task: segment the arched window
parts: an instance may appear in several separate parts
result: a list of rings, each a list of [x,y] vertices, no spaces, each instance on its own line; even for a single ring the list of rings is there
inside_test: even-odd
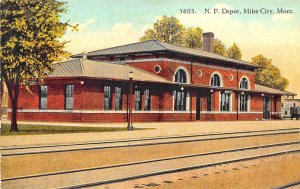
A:
[[[249,111],[249,107],[250,103],[249,102],[250,96],[249,94],[245,94],[243,91],[240,95],[240,110],[241,112],[245,112]],[[249,87],[249,83],[247,78],[243,78],[240,82],[240,88],[243,89],[248,89]]]
[[[188,94],[186,90],[182,87],[174,90],[174,110],[177,111],[186,111],[187,107],[187,94]],[[174,82],[181,83],[187,83],[187,76],[186,72],[182,69],[179,69],[176,73],[175,75]]]
[[[249,83],[248,85],[248,80],[245,78],[243,78],[240,82],[240,88],[243,89],[248,89]]]
[[[176,73],[175,78],[175,82],[183,83],[187,83],[187,77],[186,73],[183,69],[179,69]]]
[[[214,74],[211,78],[211,86],[213,86],[220,87],[221,85],[221,79],[219,75],[218,74]]]

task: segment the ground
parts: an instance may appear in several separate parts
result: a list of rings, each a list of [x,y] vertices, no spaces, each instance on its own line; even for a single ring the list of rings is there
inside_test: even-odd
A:
[[[202,153],[221,150],[292,141],[299,141],[300,137],[298,132],[283,135],[247,137],[236,139],[224,139],[217,141],[203,141],[144,146],[87,150],[39,154],[23,155],[2,157],[2,179],[21,176],[54,172],[119,164],[131,162],[198,153]],[[293,153],[274,157],[254,160],[239,163],[235,163],[183,172],[163,175],[132,180],[127,182],[112,184],[105,186],[99,186],[99,188],[153,188],[206,188],[269,188],[282,185],[300,180],[300,172],[298,166],[300,163],[300,153]],[[135,123],[133,127],[142,129],[149,128],[155,128],[145,130],[106,132],[73,133],[63,134],[30,135],[8,136],[1,137],[1,145],[4,147],[15,146],[38,145],[90,142],[96,141],[113,140],[167,136],[187,135],[232,132],[240,132],[258,130],[268,130],[294,128],[299,128],[299,121],[292,121],[255,121],[223,122],[195,122],[165,123]],[[101,127],[118,128],[126,128],[126,123],[110,124],[74,123],[47,123],[49,127],[54,126],[66,127],[73,126],[75,129],[83,127],[94,129]],[[21,124],[28,125],[41,125],[41,123],[21,122]]]

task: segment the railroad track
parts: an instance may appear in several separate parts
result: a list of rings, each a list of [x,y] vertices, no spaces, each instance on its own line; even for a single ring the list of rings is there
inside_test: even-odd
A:
[[[189,142],[196,142],[214,140],[230,139],[248,137],[264,136],[279,135],[289,134],[300,133],[300,128],[286,128],[288,129],[264,130],[258,130],[243,132],[237,132],[215,133],[203,134],[187,135],[177,136],[157,137],[141,138],[124,140],[102,141],[98,141],[82,143],[61,144],[51,145],[26,146],[12,147],[1,147],[1,153],[3,157],[7,156],[26,155],[30,154],[51,153],[72,151],[87,150],[93,150],[111,148],[131,147],[140,146],[154,145],[165,144],[182,143]]]
[[[113,183],[146,177],[158,175],[178,172],[202,168],[212,166],[250,160],[259,158],[268,157],[289,153],[300,153],[300,141],[291,141],[293,142],[278,143],[240,148],[196,154],[192,154],[172,157],[148,160],[146,161],[133,162],[122,164],[81,169],[44,174],[23,176],[22,177],[8,178],[2,180],[2,184],[3,188],[79,188],[90,187]]]

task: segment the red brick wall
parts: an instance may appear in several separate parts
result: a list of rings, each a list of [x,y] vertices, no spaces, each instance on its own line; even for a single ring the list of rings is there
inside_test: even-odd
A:
[[[122,82],[106,81],[81,79],[69,80],[48,79],[44,82],[48,87],[48,110],[56,110],[60,112],[19,112],[18,115],[19,120],[55,121],[74,121],[78,122],[82,121],[87,122],[123,122],[127,121],[127,103],[128,83]],[[220,92],[215,90],[211,93],[208,89],[192,89],[190,92],[190,98],[193,112],[191,116],[189,108],[185,113],[173,112],[173,90],[172,86],[157,84],[144,84],[136,83],[133,85],[138,85],[146,88],[150,88],[151,92],[151,111],[159,111],[157,112],[147,112],[143,110],[137,113],[134,113],[133,119],[137,122],[146,121],[185,121],[196,120],[196,106],[197,92],[200,96],[201,106],[201,111],[206,111],[206,113],[202,112],[200,116],[202,121],[209,120],[217,120],[221,121],[232,120],[237,120],[236,109],[236,102],[235,93],[232,93],[232,109],[233,113],[218,113],[220,109],[219,100],[220,96]],[[20,91],[19,108],[23,108],[25,110],[38,110],[39,106],[39,86],[31,86],[32,94],[30,94],[23,89]],[[75,112],[65,111],[63,113],[64,105],[64,88],[66,83],[75,85],[74,108]],[[113,95],[112,109],[113,113],[104,112],[104,100],[103,89],[105,85],[111,86]],[[250,110],[253,112],[262,112],[263,104],[263,97],[259,94],[251,94],[251,104]],[[123,110],[119,113],[115,112],[115,86],[123,86],[122,90],[123,96]],[[239,113],[239,120],[256,120],[262,118],[262,114],[258,113]],[[211,113],[207,112],[207,97],[212,94],[212,112],[218,112],[216,113]],[[273,104],[277,103],[278,112],[280,107],[280,98],[277,98],[276,103],[274,100]],[[91,111],[101,111],[97,112],[88,113],[89,109]],[[144,101],[143,89],[142,92],[142,101]],[[134,106],[134,92],[133,94],[133,108]],[[84,81],[84,84],[80,84],[80,81]],[[82,110],[86,112],[83,113],[79,112]],[[169,112],[162,113],[167,110]]]

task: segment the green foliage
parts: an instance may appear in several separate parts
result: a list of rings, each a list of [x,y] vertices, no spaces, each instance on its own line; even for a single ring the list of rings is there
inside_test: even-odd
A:
[[[145,31],[145,35],[139,40],[143,41],[150,40],[150,39],[154,39],[169,43],[176,44],[181,44],[182,42],[182,37],[184,30],[184,28],[180,22],[177,18],[172,16],[172,17],[163,16],[160,20],[156,20],[158,21],[153,25],[153,29],[149,29]]]
[[[228,49],[226,53],[227,56],[234,59],[241,60],[242,54],[240,48],[235,44],[237,43],[232,43],[234,44],[230,47]]]
[[[276,66],[272,65],[272,60],[267,58],[260,54],[252,58],[252,63],[257,65],[260,67],[259,68],[255,70],[256,78],[256,83],[259,84],[269,87],[281,90],[285,90],[289,83],[287,79],[282,77],[280,71]]]
[[[185,29],[185,30],[182,37],[182,45],[191,48],[198,48],[200,49],[202,45],[202,36],[203,32],[201,28],[197,27],[193,27],[195,28],[189,28]]]
[[[66,12],[65,3],[54,0],[42,0],[38,1],[26,0],[1,0],[1,29],[0,33],[1,39],[1,48],[0,52],[2,76],[7,85],[9,96],[13,105],[13,112],[16,107],[18,96],[19,85],[29,86],[30,79],[35,78],[39,79],[45,77],[52,69],[53,62],[58,61],[69,55],[64,49],[66,42],[59,40],[63,35],[68,26],[70,26],[68,22],[64,23],[59,20],[61,14]],[[12,126],[17,124],[12,122]]]
[[[213,47],[214,53],[225,56],[226,49],[225,46],[221,40],[215,39],[214,38]]]

